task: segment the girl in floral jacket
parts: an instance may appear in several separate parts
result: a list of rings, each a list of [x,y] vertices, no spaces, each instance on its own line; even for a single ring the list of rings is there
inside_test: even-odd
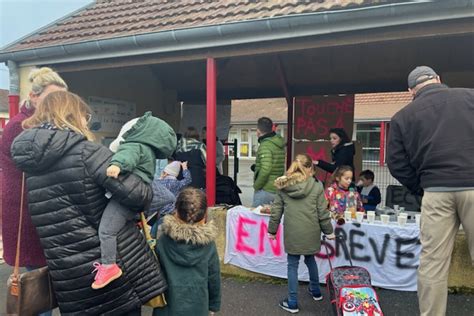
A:
[[[326,197],[329,203],[329,209],[335,219],[339,221],[342,218],[344,218],[344,211],[346,211],[347,203],[352,197],[354,197],[356,209],[357,211],[364,212],[363,204],[359,194],[354,187],[351,187],[353,174],[352,168],[348,166],[341,166],[335,170],[332,177],[333,183],[325,190]]]

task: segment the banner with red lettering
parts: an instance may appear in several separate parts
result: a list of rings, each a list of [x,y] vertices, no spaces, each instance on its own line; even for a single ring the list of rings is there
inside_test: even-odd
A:
[[[335,227],[335,233],[344,236],[354,264],[365,268],[371,273],[372,285],[384,288],[403,291],[417,291],[417,270],[421,248],[419,240],[419,227],[415,224],[409,223],[403,228],[394,222],[389,225],[376,224],[361,223],[348,223],[344,225]],[[267,234],[269,216],[255,214],[249,208],[238,206],[229,210],[227,214],[226,245],[224,263],[231,264],[250,271],[281,278],[287,278],[287,266],[286,255],[283,244],[283,229],[281,225],[275,240],[268,239]],[[326,241],[325,243],[328,247],[333,266],[349,265],[348,257],[339,241]],[[325,283],[325,278],[329,270],[328,255],[322,246],[321,252],[315,255],[319,271],[320,283]],[[299,280],[308,282],[309,276],[302,257],[299,267]]]
[[[354,95],[332,95],[328,96],[315,96],[295,97],[294,102],[294,139],[316,140],[329,138],[329,130],[332,128],[344,128],[351,140],[352,138],[354,115]]]

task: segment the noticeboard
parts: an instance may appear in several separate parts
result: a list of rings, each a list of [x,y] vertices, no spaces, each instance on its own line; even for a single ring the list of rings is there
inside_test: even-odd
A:
[[[136,117],[136,105],[125,101],[96,97],[88,97],[88,103],[93,112],[91,123],[91,131],[95,133],[100,133],[108,135],[117,135],[124,124],[130,120]]]

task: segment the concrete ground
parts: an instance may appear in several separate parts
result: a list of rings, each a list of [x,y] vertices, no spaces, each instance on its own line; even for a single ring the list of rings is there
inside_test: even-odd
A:
[[[276,284],[260,281],[255,281],[241,280],[230,278],[224,278],[222,281],[222,308],[219,315],[240,316],[267,315],[271,316],[284,315],[288,315],[288,313],[282,310],[277,306],[280,299],[284,298],[286,293],[286,286],[284,283]],[[385,315],[398,315],[409,316],[418,314],[418,306],[416,293],[412,292],[401,292],[377,289],[381,305]],[[307,293],[307,283],[301,283],[299,289],[299,303],[300,313],[297,315],[331,315],[330,304],[326,294],[326,288],[322,287],[324,297],[323,301],[317,302],[313,301]],[[466,295],[449,295],[447,315],[454,315],[461,316],[473,315],[474,300],[474,296]],[[6,284],[8,277],[12,272],[12,268],[3,263],[0,267],[0,282],[1,286],[0,295],[0,315],[6,315],[4,310],[6,295]],[[142,315],[147,316],[151,315],[151,309],[144,306]],[[60,315],[59,311],[55,309],[54,316]]]
[[[239,171],[237,180],[237,184],[241,190],[243,194],[240,194],[240,198],[244,206],[248,206],[250,207],[252,203],[254,190],[253,189],[253,173],[250,169],[250,166],[255,163],[254,159],[249,160],[239,159]],[[233,163],[234,163],[233,159],[229,159],[229,176],[233,178]]]

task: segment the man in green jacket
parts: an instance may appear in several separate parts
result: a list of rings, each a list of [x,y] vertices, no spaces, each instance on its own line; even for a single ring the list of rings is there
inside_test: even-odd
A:
[[[253,187],[255,191],[252,206],[255,207],[266,204],[272,204],[275,196],[276,189],[274,183],[275,179],[283,175],[285,171],[285,143],[282,137],[273,131],[273,123],[271,119],[266,117],[262,117],[258,119],[257,126],[257,131],[258,141],[260,144],[257,153],[256,163],[253,168],[254,174],[254,183]]]

